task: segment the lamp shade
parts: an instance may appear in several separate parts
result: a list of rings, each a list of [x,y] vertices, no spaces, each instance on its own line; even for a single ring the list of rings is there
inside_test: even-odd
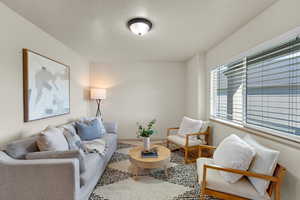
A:
[[[91,88],[90,93],[90,98],[94,100],[97,99],[106,99],[106,89],[98,88]]]

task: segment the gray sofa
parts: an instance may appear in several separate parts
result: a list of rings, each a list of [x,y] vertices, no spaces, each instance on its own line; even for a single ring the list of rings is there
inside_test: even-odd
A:
[[[86,154],[84,161],[86,166],[86,171],[80,174],[79,169],[79,163],[78,159],[51,159],[25,160],[24,158],[27,153],[37,151],[36,142],[36,136],[13,142],[19,144],[18,150],[6,149],[0,152],[0,199],[3,200],[88,200],[90,195],[106,167],[110,159],[117,147],[117,127],[115,123],[103,123],[108,133],[104,137],[108,146],[105,156],[102,156],[97,153],[92,153]],[[8,147],[12,145],[7,145]]]

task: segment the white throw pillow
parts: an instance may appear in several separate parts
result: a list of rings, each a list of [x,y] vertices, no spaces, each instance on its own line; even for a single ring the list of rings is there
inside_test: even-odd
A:
[[[203,124],[200,130],[201,133],[206,132],[209,125],[209,121],[203,121]],[[200,135],[200,139],[204,141],[205,139],[205,135]]]
[[[69,150],[69,146],[67,141],[63,133],[63,129],[59,128],[51,127],[47,127],[45,130],[40,133],[37,140],[37,144],[39,148],[40,151],[64,151]]]
[[[185,118],[184,116],[179,129],[178,132],[179,135],[185,137],[186,134],[197,133],[199,132],[203,124],[203,121],[201,120],[197,120],[186,117]],[[198,138],[194,136],[190,139],[196,139]]]
[[[206,131],[209,125],[209,121],[203,121],[203,123],[200,129],[200,131],[201,133]]]
[[[252,162],[248,171],[259,173],[272,176],[273,174],[277,164],[280,152],[272,149],[270,149],[260,144],[253,139],[250,135],[246,135],[243,139],[251,146],[255,149],[256,153],[253,162]],[[270,183],[270,181],[268,181],[261,179],[250,177],[248,177],[250,181],[260,195],[265,195],[267,189]]]
[[[223,140],[219,145],[216,150],[213,157],[214,161],[215,164],[227,168],[231,168],[241,170],[248,170],[249,167],[255,155],[255,150],[248,144],[236,135],[234,134],[233,134]],[[221,176],[225,179],[224,180],[230,183],[234,183],[238,181],[243,175],[231,173],[220,171]]]

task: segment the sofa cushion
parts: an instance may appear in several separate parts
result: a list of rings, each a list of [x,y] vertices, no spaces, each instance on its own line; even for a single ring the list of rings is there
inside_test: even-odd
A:
[[[215,151],[214,154],[213,158],[215,163],[223,167],[236,169],[243,170],[248,170],[249,167],[255,155],[255,150],[251,146],[236,135],[232,134],[221,142]],[[228,182],[233,183],[239,180],[242,176],[243,175],[225,172],[221,171],[223,172],[220,172],[224,179]]]
[[[170,135],[166,138],[173,143],[174,143],[181,146],[185,146],[186,142],[186,138],[176,135]],[[196,146],[202,144],[206,144],[205,141],[204,141],[200,139],[191,138],[190,137],[188,146]]]
[[[107,133],[112,133],[117,134],[117,131],[118,127],[117,123],[113,122],[104,122],[103,124],[105,129]]]
[[[95,120],[84,122],[75,122],[75,126],[77,131],[77,133],[82,140],[92,140],[103,137],[104,133],[101,132],[101,130],[99,122],[97,119],[93,119]]]
[[[61,126],[58,127],[60,128],[64,128],[62,129],[67,130],[73,134],[77,134],[75,124],[75,122],[72,122],[65,124]]]
[[[70,151],[51,151],[35,152],[29,153],[26,155],[26,159],[28,160],[43,159],[58,159],[75,158],[79,160],[80,172],[80,173],[84,173],[86,170],[86,168],[84,160],[85,155],[83,151],[81,150],[74,150]]]
[[[38,135],[37,144],[40,151],[64,151],[69,150],[69,146],[67,141],[64,135],[63,134],[63,129],[49,126],[50,127],[48,127]]]
[[[108,163],[111,157],[117,148],[117,135],[115,134],[107,134],[104,136],[107,146],[106,153],[104,157],[103,158],[106,164],[107,163]]]
[[[117,139],[117,135],[115,134],[106,134],[103,138],[105,141],[107,146],[109,147],[116,143]]]
[[[84,159],[85,165],[87,170],[83,173],[80,176],[80,185],[83,186],[87,184],[93,177],[96,172],[97,171],[102,170],[100,169],[104,167],[104,162],[100,155],[97,153],[90,153],[86,154]]]
[[[37,138],[37,136],[34,136],[30,137],[14,141],[8,144],[4,147],[4,151],[10,156],[13,158],[18,159],[25,159],[25,155],[31,152],[35,152],[39,150],[38,149],[36,142]]]
[[[243,177],[238,181],[234,183],[232,183],[226,182],[220,174],[218,170],[211,169],[207,169],[206,180],[206,187],[213,190],[226,193],[235,195],[249,199],[264,200],[270,200],[270,198],[268,194],[262,195],[259,194],[252,185],[247,178]],[[198,159],[197,160],[197,171],[199,184],[201,184],[203,176],[203,168],[204,164],[209,165],[213,165],[214,163],[213,159],[209,158],[200,158]]]
[[[63,126],[64,130],[63,133],[65,137],[66,138],[69,145],[69,149],[72,150],[78,150],[80,149],[84,151],[84,146],[80,138],[76,133],[75,127],[72,125],[66,125],[68,126]]]
[[[243,139],[251,146],[255,149],[256,153],[255,157],[250,166],[249,171],[257,173],[259,173],[272,176],[276,167],[279,157],[279,151],[274,150],[266,147],[260,144],[253,139],[250,135],[246,135]],[[270,182],[265,180],[252,177],[248,177],[250,181],[256,189],[261,195],[265,194]]]
[[[185,137],[186,134],[196,133],[200,132],[200,130],[203,124],[203,121],[201,120],[197,120],[186,117],[183,117],[182,121],[180,125],[180,127],[178,131],[178,135]],[[196,138],[196,136],[192,136],[195,138]]]

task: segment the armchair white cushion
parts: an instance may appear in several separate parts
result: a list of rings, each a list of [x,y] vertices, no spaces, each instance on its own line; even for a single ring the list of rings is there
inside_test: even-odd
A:
[[[200,128],[200,132],[205,132],[207,129],[209,125],[209,121],[203,121],[202,127]]]
[[[263,146],[255,141],[250,135],[246,135],[243,139],[251,146],[255,149],[256,153],[256,154],[252,163],[248,171],[269,175],[273,174],[277,164],[279,157],[279,151],[267,148],[268,147]],[[248,177],[250,181],[256,189],[261,195],[265,194],[270,182],[265,180],[252,177]]]
[[[248,179],[244,177],[234,183],[230,183],[224,180],[222,176],[220,175],[219,171],[211,169],[207,169],[206,180],[206,188],[208,188],[212,190],[214,190],[239,196],[246,198],[258,200],[270,200],[270,196],[266,193],[264,195],[260,195],[253,186]],[[213,159],[209,158],[198,158],[197,161],[197,171],[199,184],[203,183],[202,182],[203,172],[203,168],[204,164],[209,165],[213,165],[215,164]]]
[[[223,140],[219,145],[216,150],[213,157],[215,163],[220,166],[227,168],[230,168],[242,170],[248,170],[249,167],[255,155],[255,150],[247,143],[236,135],[233,134]],[[239,180],[242,176],[243,175],[225,172],[221,171],[220,173],[223,177],[225,181],[232,183],[234,183]]]
[[[187,117],[183,117],[183,119],[179,128],[178,132],[170,135],[167,138],[168,140],[181,146],[185,146],[186,142],[186,134],[196,133],[201,132],[199,133],[206,132],[209,125],[209,121],[195,120]],[[205,141],[205,135],[204,135],[197,136],[190,136],[189,139],[188,146],[190,147],[200,145],[207,144],[207,141]]]
[[[168,140],[181,146],[185,146],[186,142],[186,138],[178,135],[169,135],[167,138]],[[190,138],[189,141],[188,145],[189,147],[192,146],[196,146],[202,144],[206,144],[206,142],[205,141],[200,139]]]
[[[197,120],[186,117],[183,117],[182,121],[179,128],[178,133],[180,135],[183,137],[185,137],[186,134],[196,133],[200,132],[201,127],[202,129],[203,121],[201,120]],[[196,138],[196,136],[193,136],[193,138]]]

